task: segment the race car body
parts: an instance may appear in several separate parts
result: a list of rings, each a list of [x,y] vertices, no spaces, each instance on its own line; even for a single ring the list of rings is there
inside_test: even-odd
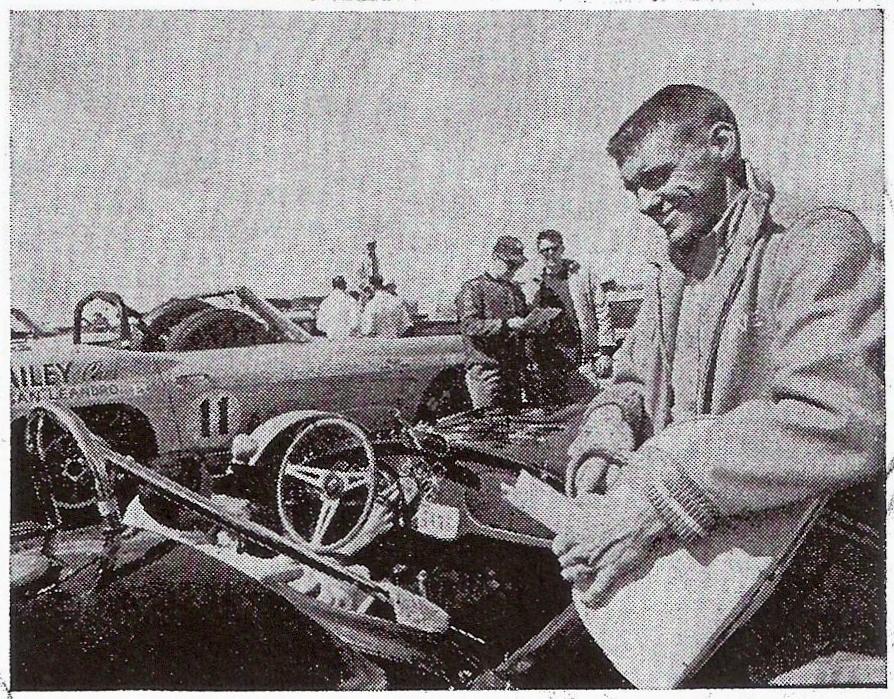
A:
[[[214,304],[195,298],[169,303],[144,317],[125,306],[117,295],[97,291],[78,305],[73,335],[33,336],[15,342],[11,356],[11,432],[14,522],[29,522],[28,473],[22,473],[25,415],[35,405],[47,401],[72,408],[95,433],[121,452],[145,460],[186,451],[206,454],[228,450],[234,434],[252,431],[271,417],[296,410],[331,410],[347,415],[372,431],[388,426],[396,410],[409,419],[429,419],[465,408],[467,399],[461,368],[461,337],[349,338],[338,342],[311,336],[246,289],[214,295]],[[122,320],[114,340],[100,339],[92,345],[79,320],[85,304],[96,298],[118,304]],[[70,480],[84,479],[79,471],[67,474]],[[165,349],[173,338],[182,350]],[[218,346],[221,339],[241,346]],[[71,496],[69,506],[77,505],[78,497]]]
[[[90,413],[102,406],[106,412],[124,411],[143,423],[142,438],[151,438],[159,453],[184,448],[206,451],[227,448],[234,433],[249,431],[268,418],[289,410],[311,408],[339,411],[373,429],[384,423],[397,408],[405,415],[415,416],[435,380],[455,372],[462,358],[459,338],[445,337],[396,338],[353,338],[335,343],[324,340],[185,352],[143,352],[80,344],[72,346],[53,340],[34,342],[29,349],[12,352],[11,397],[13,422],[39,401],[49,400]]]

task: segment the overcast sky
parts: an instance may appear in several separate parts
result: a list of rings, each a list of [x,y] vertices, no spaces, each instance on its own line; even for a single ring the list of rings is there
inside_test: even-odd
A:
[[[830,13],[633,13],[593,12],[406,13],[132,12],[13,13],[11,21],[11,240],[12,302],[46,322],[66,322],[76,299],[97,288],[117,290],[139,310],[179,293],[242,282],[268,295],[324,294],[330,276],[353,271],[368,239],[378,239],[385,276],[395,279],[408,298],[450,299],[463,279],[476,274],[494,237],[508,231],[528,241],[544,226],[562,230],[572,252],[612,274],[632,277],[660,242],[659,231],[637,214],[603,146],[635,106],[668,82],[696,82],[721,92],[739,116],[746,153],[773,176],[785,217],[802,205],[831,202],[857,211],[876,238],[882,237],[881,12],[870,11]]]

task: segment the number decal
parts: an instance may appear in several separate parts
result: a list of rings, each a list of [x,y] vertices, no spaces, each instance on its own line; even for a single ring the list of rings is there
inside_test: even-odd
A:
[[[211,439],[228,435],[234,425],[238,422],[239,412],[239,405],[237,400],[228,394],[215,394],[203,396],[195,405],[195,410],[198,420],[198,435],[203,439]]]
[[[228,422],[229,396],[221,396],[218,401],[218,433],[221,435],[228,434],[229,430]]]

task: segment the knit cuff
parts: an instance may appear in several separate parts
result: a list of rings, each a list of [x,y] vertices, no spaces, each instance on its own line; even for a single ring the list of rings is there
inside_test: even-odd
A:
[[[667,525],[678,535],[686,541],[702,537],[715,527],[719,512],[718,508],[679,463],[667,454],[656,449],[650,452],[649,457],[659,462],[656,466],[660,476],[649,483],[646,488],[646,494],[650,502]]]

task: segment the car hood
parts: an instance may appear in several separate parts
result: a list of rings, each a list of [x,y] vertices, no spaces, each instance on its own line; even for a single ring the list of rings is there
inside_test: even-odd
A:
[[[455,365],[463,361],[461,336],[437,336],[433,337],[387,338],[351,338],[341,341],[331,341],[321,338],[302,343],[286,343],[174,353],[166,353],[162,362],[163,367],[176,367],[177,371],[193,373],[202,370],[214,376],[224,376],[239,373],[275,373],[286,371],[293,375],[316,375],[347,372],[353,370],[368,371],[399,366],[405,368]]]

